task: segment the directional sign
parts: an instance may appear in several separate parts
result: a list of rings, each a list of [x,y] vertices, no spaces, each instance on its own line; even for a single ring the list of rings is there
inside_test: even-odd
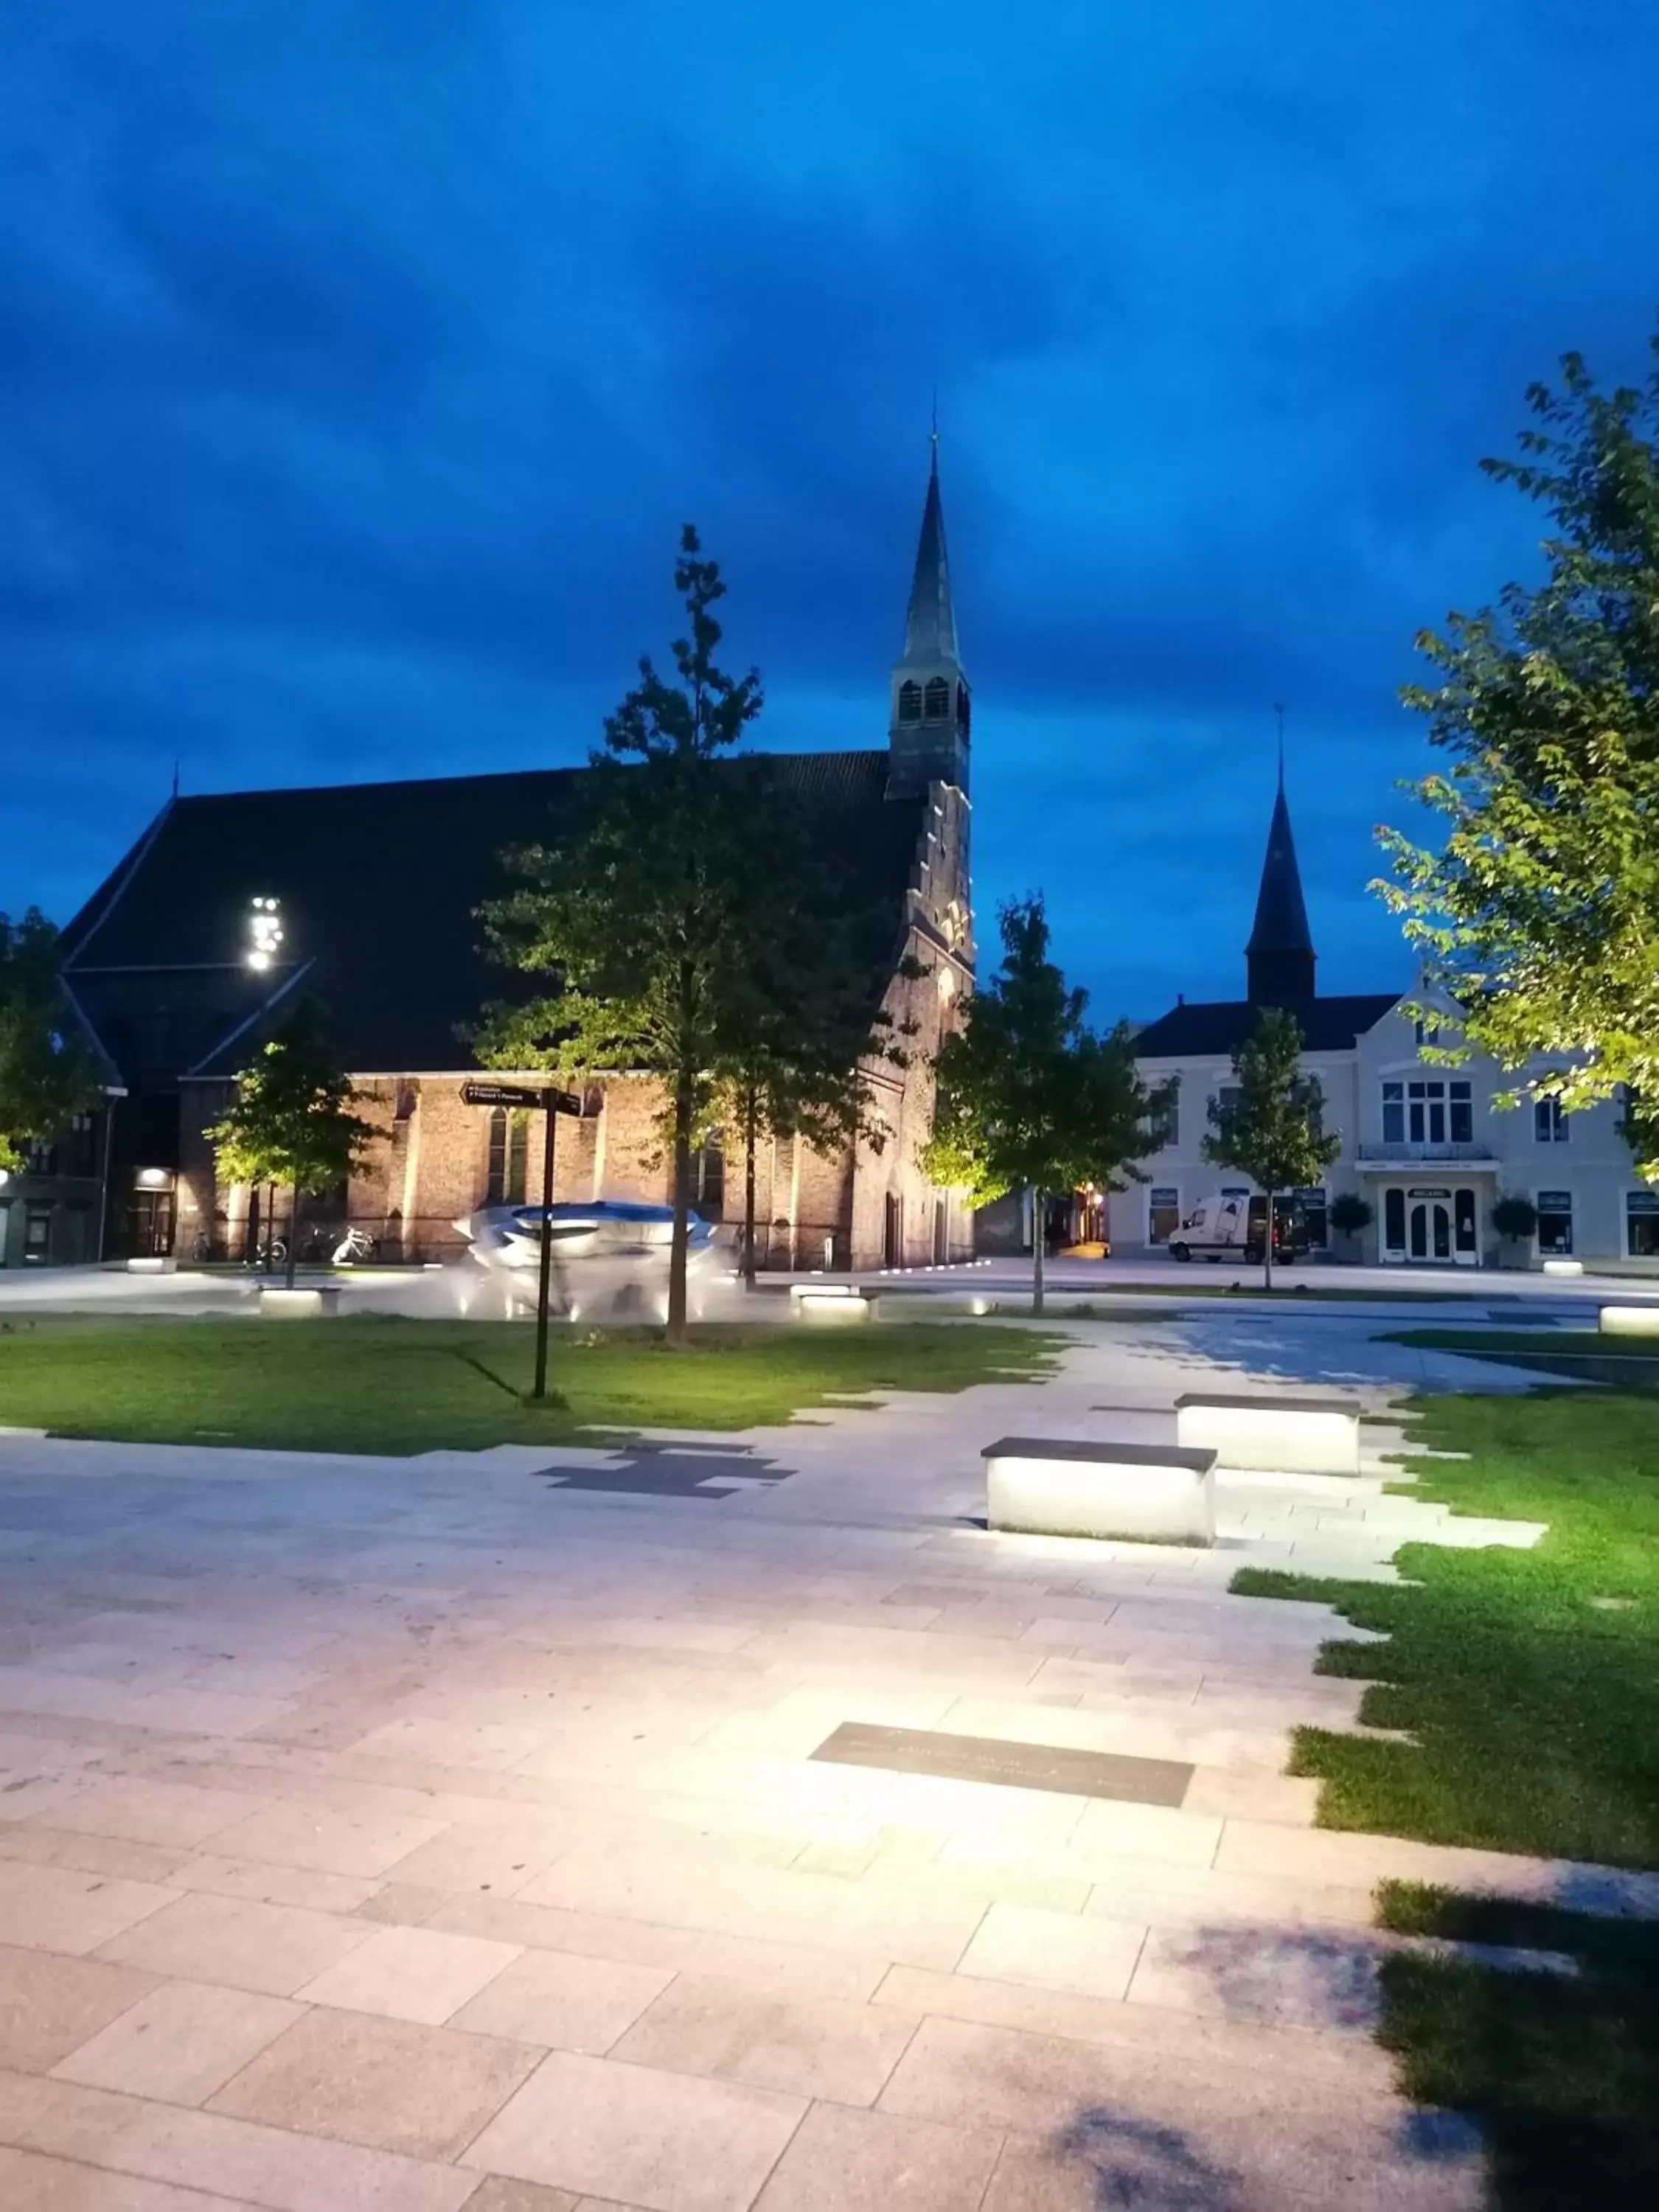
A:
[[[584,1107],[579,1096],[559,1089],[533,1089],[516,1085],[468,1081],[460,1087],[461,1103],[474,1106],[499,1107],[527,1111],[544,1110],[550,1105],[554,1111],[580,1117]]]

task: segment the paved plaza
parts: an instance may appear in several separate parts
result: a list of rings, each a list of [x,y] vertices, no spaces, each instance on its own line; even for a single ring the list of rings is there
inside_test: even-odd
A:
[[[1450,2212],[1480,2201],[1480,2146],[1464,2124],[1406,2105],[1376,2045],[1372,1883],[1389,1873],[1650,1911],[1659,1881],[1315,1829],[1314,1786],[1282,1772],[1292,1725],[1352,1726],[1363,1685],[1313,1675],[1327,1610],[1228,1595],[1240,1564],[1382,1576],[1401,1540],[1531,1543],[1535,1526],[1466,1521],[1382,1489],[1389,1402],[1406,1386],[1521,1387],[1533,1378],[1375,1343],[1363,1317],[1220,1315],[1103,1337],[1080,1328],[1055,1379],[830,1412],[735,1437],[659,1437],[627,1452],[512,1449],[392,1461],[0,1439],[0,2200],[10,2212]],[[1224,1475],[1213,1553],[988,1534],[979,1449],[1001,1433],[1170,1440],[1180,1391],[1293,1381],[1346,1389],[1376,1414],[1360,1477]],[[907,1768],[904,1735],[964,1737],[1030,1783]],[[841,1743],[888,1743],[894,1764],[814,1755]],[[1123,1781],[1071,1793],[1079,1752]]]

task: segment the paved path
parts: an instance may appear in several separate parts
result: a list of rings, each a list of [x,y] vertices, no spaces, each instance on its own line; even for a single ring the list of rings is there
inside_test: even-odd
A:
[[[1114,1349],[1080,1345],[1049,1385],[996,1385],[657,1452],[501,1452],[398,1462],[0,1440],[0,2200],[13,2212],[203,2212],[250,2203],[287,2212],[1086,2212],[1125,2204],[1159,2212],[1451,2212],[1480,2201],[1479,2151],[1464,2128],[1405,2106],[1375,2045],[1370,1884],[1391,1872],[1652,1909],[1652,1882],[1312,1828],[1313,1788],[1281,1773],[1291,1724],[1352,1725],[1361,1686],[1312,1676],[1325,1610],[1229,1597],[1224,1579],[1246,1558],[1379,1574],[1402,1537],[1529,1541],[1528,1528],[1460,1523],[1364,1478],[1229,1480],[1215,1554],[993,1536],[976,1528],[978,1446],[1004,1429],[1167,1433],[1171,1396],[1228,1353],[1161,1329]],[[848,1722],[1190,1766],[1178,1803],[1083,1795],[814,1759]]]

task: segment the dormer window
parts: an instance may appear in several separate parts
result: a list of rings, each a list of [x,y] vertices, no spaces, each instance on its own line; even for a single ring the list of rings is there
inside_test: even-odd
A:
[[[922,718],[922,695],[921,688],[915,682],[908,680],[899,688],[897,710],[900,722],[915,721]]]
[[[925,714],[927,720],[949,720],[951,708],[951,685],[944,677],[935,677],[927,683],[925,692]]]

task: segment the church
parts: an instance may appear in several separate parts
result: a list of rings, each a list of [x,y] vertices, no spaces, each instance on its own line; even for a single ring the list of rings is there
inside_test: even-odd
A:
[[[525,842],[556,842],[586,770],[560,769],[172,798],[64,931],[64,986],[105,1068],[112,1103],[82,1146],[104,1168],[95,1230],[83,1193],[76,1206],[82,1249],[68,1250],[70,1206],[54,1208],[51,1174],[37,1177],[38,1257],[246,1257],[260,1237],[257,1194],[219,1182],[204,1131],[220,1117],[236,1078],[293,1005],[315,1000],[377,1135],[347,1191],[301,1205],[299,1239],[355,1224],[390,1259],[441,1261],[465,1249],[455,1223],[484,1204],[539,1196],[540,1119],[464,1103],[461,1085],[479,1072],[463,1038],[486,1004],[510,994],[514,978],[483,952],[477,908],[507,887],[501,855]],[[811,811],[816,836],[849,856],[859,905],[890,916],[890,951],[879,1005],[907,1033],[908,1066],[868,1065],[875,1137],[825,1154],[799,1140],[762,1140],[757,1212],[763,1261],[779,1266],[857,1267],[935,1263],[970,1255],[972,1220],[959,1197],[929,1184],[919,1161],[932,1121],[933,1059],[973,982],[969,864],[969,689],[957,641],[935,445],[884,747],[768,756],[773,772]],[[655,1123],[660,1093],[653,1078],[596,1070],[582,1116],[558,1131],[556,1198],[667,1200],[671,1171]],[[715,1131],[697,1160],[694,1202],[706,1218],[741,1218],[742,1157]],[[287,1233],[285,1196],[274,1224]]]

